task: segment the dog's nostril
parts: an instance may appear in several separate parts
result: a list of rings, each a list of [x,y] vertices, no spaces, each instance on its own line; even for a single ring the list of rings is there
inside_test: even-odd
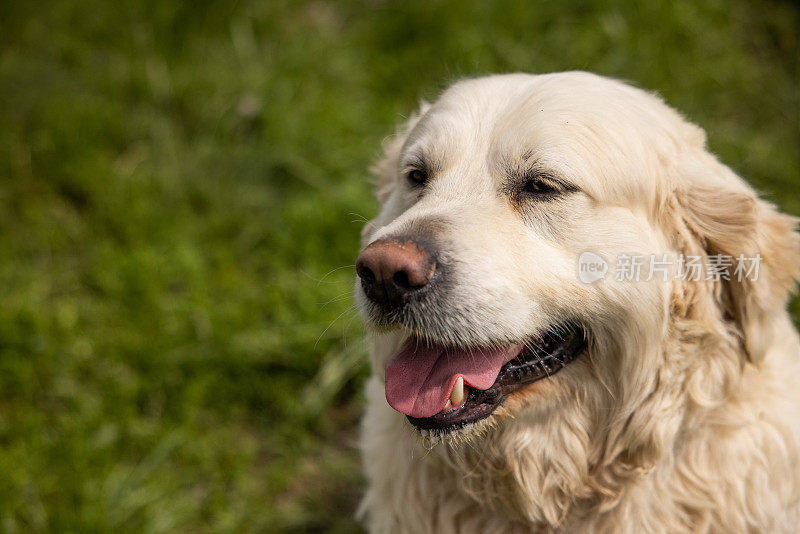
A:
[[[369,268],[361,264],[357,270],[358,275],[365,283],[373,283],[376,281],[376,277],[373,271]]]
[[[410,282],[408,274],[406,271],[399,271],[394,274],[392,278],[395,284],[399,287],[406,289],[411,289],[412,285]]]

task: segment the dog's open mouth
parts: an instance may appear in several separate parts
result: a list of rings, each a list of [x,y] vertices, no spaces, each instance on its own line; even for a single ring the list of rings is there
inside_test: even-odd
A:
[[[502,348],[455,349],[426,343],[415,337],[409,338],[392,357],[386,369],[386,397],[392,407],[406,416],[416,428],[448,431],[478,421],[492,414],[508,394],[528,384],[555,374],[581,354],[587,346],[587,332],[575,323],[556,325],[545,333],[533,337],[523,344]]]

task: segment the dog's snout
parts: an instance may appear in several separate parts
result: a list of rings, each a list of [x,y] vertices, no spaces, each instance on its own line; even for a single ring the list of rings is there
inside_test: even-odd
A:
[[[433,278],[437,266],[432,254],[414,240],[388,238],[373,242],[361,252],[356,263],[356,270],[366,294],[370,300],[385,307],[396,307],[402,304],[408,295],[426,286]]]

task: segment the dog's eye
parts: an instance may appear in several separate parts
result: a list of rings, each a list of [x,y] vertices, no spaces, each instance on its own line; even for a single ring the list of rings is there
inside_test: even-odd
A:
[[[407,177],[410,183],[415,186],[419,186],[423,185],[427,182],[428,176],[426,172],[422,170],[418,169],[414,169],[408,173]]]
[[[544,196],[551,195],[558,192],[558,190],[547,182],[537,178],[529,178],[524,183],[520,191],[523,195],[536,196]]]

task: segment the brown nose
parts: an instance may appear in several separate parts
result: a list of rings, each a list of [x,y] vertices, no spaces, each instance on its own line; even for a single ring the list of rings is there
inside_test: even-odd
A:
[[[411,293],[427,285],[435,275],[436,263],[430,253],[417,243],[409,239],[400,240],[389,238],[375,241],[365,248],[359,256],[356,265],[357,274],[361,279],[362,286],[368,298],[378,304],[388,308],[400,306]]]

